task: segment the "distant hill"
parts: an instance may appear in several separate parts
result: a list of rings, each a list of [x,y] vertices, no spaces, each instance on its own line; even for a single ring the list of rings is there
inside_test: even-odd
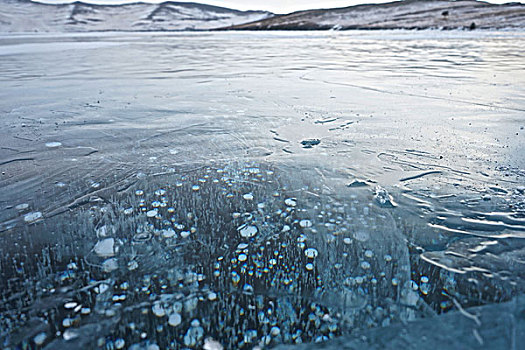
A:
[[[285,15],[276,16],[251,23],[232,26],[224,29],[247,30],[308,30],[331,29],[419,29],[437,28],[441,29],[474,28],[496,29],[507,28],[525,28],[525,4],[513,3],[498,5],[485,2],[469,0],[463,1],[435,0],[407,0],[381,4],[374,4],[360,5],[343,8],[300,11]]]
[[[426,29],[431,28],[444,29],[467,28],[499,29],[506,28],[525,28],[525,4],[513,3],[498,5],[472,0],[451,1],[447,0],[410,0],[379,4],[370,4],[332,9],[321,9],[295,12],[287,15],[275,15],[269,12],[259,11],[242,11],[196,3],[172,2],[164,2],[159,4],[139,3],[119,5],[96,5],[79,2],[57,5],[44,4],[27,0],[0,0],[0,32],[75,32],[98,31],[163,31],[186,30],[267,30],[380,29]]]
[[[158,4],[138,3],[119,5],[95,5],[78,2],[58,5],[44,4],[26,0],[0,0],[0,32],[73,32],[96,31],[159,31],[182,30],[205,30],[251,22],[263,19],[272,16],[271,12],[255,11],[241,11],[196,3],[166,2]]]

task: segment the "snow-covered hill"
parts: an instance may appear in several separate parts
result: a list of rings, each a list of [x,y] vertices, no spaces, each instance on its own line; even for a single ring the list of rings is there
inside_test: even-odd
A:
[[[255,11],[240,11],[219,7],[195,3],[167,2],[157,4],[137,3],[125,5],[95,5],[79,2],[61,5],[53,5],[38,3],[27,0],[0,0],[0,32],[63,32],[120,30],[125,31],[182,30],[203,30],[235,25],[260,20],[273,15],[269,12]]]
[[[96,5],[77,2],[71,4],[53,5],[24,0],[0,0],[0,32],[70,32],[93,31],[151,31],[224,29],[267,30],[354,29],[378,29],[473,28],[525,28],[525,4],[513,3],[498,5],[472,0],[410,0],[381,4],[358,5],[344,8],[311,10],[276,16],[269,12],[257,11],[241,11],[196,3],[166,2],[158,4],[138,3],[123,5]]]
[[[327,29],[414,29],[439,28],[449,29],[456,28],[525,28],[525,4],[513,3],[498,5],[480,1],[469,0],[463,1],[435,0],[408,0],[374,5],[361,5],[343,8],[302,11],[281,16],[277,16],[252,23],[235,26],[230,29],[263,30],[289,29],[294,30]]]

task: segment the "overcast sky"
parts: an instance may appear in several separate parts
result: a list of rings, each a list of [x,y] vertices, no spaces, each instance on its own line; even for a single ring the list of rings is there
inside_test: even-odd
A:
[[[353,0],[201,0],[203,1],[195,0],[192,2],[197,2],[226,7],[244,10],[265,10],[277,13],[287,13],[300,10],[319,8],[324,8],[341,7],[365,3],[379,3],[393,1],[391,0],[371,0],[367,1]],[[138,2],[141,0],[82,0],[83,2],[103,4],[114,4],[134,2]],[[53,3],[61,3],[72,2],[75,0],[39,0],[40,2]],[[505,3],[513,0],[491,0],[492,3]],[[143,2],[163,2],[164,0],[147,0]]]

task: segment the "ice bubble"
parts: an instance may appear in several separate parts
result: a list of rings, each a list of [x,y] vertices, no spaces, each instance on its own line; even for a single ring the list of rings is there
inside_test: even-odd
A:
[[[182,231],[180,234],[182,238],[186,238],[190,236],[191,232],[190,234],[190,231]]]
[[[317,257],[318,255],[318,251],[314,248],[309,248],[304,251],[306,257],[312,259]]]
[[[421,276],[420,280],[421,280],[422,283],[427,283],[429,282],[429,278],[426,276]]]
[[[352,239],[348,237],[346,237],[343,239],[343,243],[347,245],[350,245],[352,243]]]
[[[289,207],[295,207],[297,204],[297,202],[295,198],[287,198],[289,199],[285,199],[285,205]]]
[[[33,338],[35,344],[38,346],[42,345],[45,341],[47,337],[46,333],[42,332],[38,334]]]
[[[144,193],[144,191],[142,190],[136,190],[135,193],[137,196],[142,196]]]
[[[166,190],[162,189],[159,189],[155,191],[155,195],[160,196],[162,196],[166,194]]]
[[[204,342],[203,349],[204,350],[223,350],[223,346],[217,341],[212,338],[206,338]]]
[[[24,217],[24,221],[28,223],[33,223],[43,218],[43,216],[41,212],[33,212],[26,214]]]
[[[109,288],[109,286],[107,284],[104,283],[100,284],[97,288],[96,286],[95,290],[98,294],[102,294],[108,290]]]
[[[174,237],[176,233],[175,232],[173,229],[169,228],[170,229],[166,229],[162,231],[162,236],[165,238],[170,238]]]
[[[68,302],[64,304],[64,308],[67,309],[73,309],[79,304],[75,302]]]
[[[49,142],[45,144],[46,147],[51,148],[57,148],[63,145],[62,144],[61,142]]]
[[[370,258],[374,256],[374,252],[369,249],[365,250],[365,256],[368,258]]]
[[[182,320],[181,315],[178,313],[174,313],[169,316],[168,323],[170,326],[175,327],[181,324]]]
[[[198,185],[193,185],[192,188],[193,191],[199,191],[200,190],[200,186]]]
[[[160,303],[155,303],[152,308],[152,311],[154,315],[158,317],[162,317],[165,316],[166,313],[165,310]]]
[[[301,220],[299,223],[302,228],[308,228],[312,226],[312,222],[309,220]]]
[[[240,276],[234,271],[232,273],[232,283],[233,281],[234,285],[237,285],[238,284],[240,280]]]
[[[417,291],[419,288],[418,284],[415,281],[411,280],[409,282],[409,286],[412,290]]]
[[[253,200],[254,198],[253,194],[251,193],[246,193],[248,194],[244,194],[243,197],[246,200]]]
[[[244,224],[237,228],[237,229],[242,238],[250,238],[254,236],[258,233],[258,229],[256,226]]]
[[[158,211],[154,209],[155,210],[151,210],[146,213],[147,217],[151,218],[154,217],[158,214]]]
[[[27,203],[23,203],[23,204],[16,205],[15,208],[16,210],[21,211],[28,209],[29,205]]]
[[[239,261],[242,262],[246,261],[247,259],[247,255],[245,254],[240,254],[238,258]]]
[[[118,269],[118,263],[117,259],[113,258],[105,260],[102,264],[102,267],[105,272],[111,272]]]
[[[217,299],[217,294],[214,292],[210,292],[208,295],[208,300],[213,301]]]
[[[96,254],[101,257],[111,257],[115,255],[116,251],[115,246],[115,242],[114,238],[107,238],[97,242],[93,249]]]
[[[308,271],[310,271],[314,269],[314,265],[311,263],[307,263],[306,266],[305,266]]]
[[[365,231],[358,231],[353,234],[354,238],[358,241],[363,242],[367,241],[370,237],[369,233]]]
[[[247,343],[252,343],[257,337],[257,330],[250,329],[245,332],[244,333],[244,342]],[[257,348],[259,350],[260,350],[260,347],[254,347],[254,350]]]
[[[200,322],[197,321],[199,320],[195,320],[190,324],[192,325],[187,332],[184,337],[184,344],[187,346],[191,347],[195,347],[196,346],[198,342],[200,342],[204,335],[204,331],[202,327],[200,327]]]
[[[114,309],[109,309],[105,310],[105,311],[104,315],[108,317],[112,317],[116,315],[116,310]]]
[[[366,269],[364,270],[369,269],[370,269],[371,266],[369,262],[365,261],[364,261],[360,263],[361,267],[361,268]]]
[[[71,329],[67,329],[63,334],[63,339],[67,341],[71,340],[75,338],[79,337],[79,334],[75,331]]]
[[[125,345],[125,340],[121,338],[117,338],[114,343],[115,348],[118,350],[123,349]]]

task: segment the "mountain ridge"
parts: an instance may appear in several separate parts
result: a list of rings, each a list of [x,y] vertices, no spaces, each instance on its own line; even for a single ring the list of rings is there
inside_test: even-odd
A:
[[[67,4],[49,4],[25,0],[0,0],[1,9],[0,16],[0,32],[75,32],[98,31],[170,31],[193,30],[207,30],[260,20],[273,15],[273,13],[264,11],[244,11],[194,2],[187,2],[167,1],[156,4],[137,2],[126,4],[92,4],[80,1]]]
[[[437,29],[480,28],[484,29],[525,28],[525,4],[514,2],[503,4],[494,4],[482,1],[470,0],[414,0],[396,1],[380,4],[365,4],[336,8],[305,10],[279,15],[264,11],[244,11],[194,2],[167,1],[155,4],[140,1],[126,4],[92,4],[81,1],[65,4],[49,4],[28,0],[0,0],[2,8],[0,15],[0,32],[78,32],[101,31],[169,31],[210,30],[297,30],[396,29]]]
[[[283,15],[278,15],[258,21],[220,29],[225,30],[316,30],[337,29],[341,30],[350,29],[445,29],[478,28],[491,29],[514,28],[525,28],[525,4],[517,2],[511,2],[504,4],[494,4],[482,1],[472,0],[405,0],[379,4],[362,4],[338,8],[305,10]]]

